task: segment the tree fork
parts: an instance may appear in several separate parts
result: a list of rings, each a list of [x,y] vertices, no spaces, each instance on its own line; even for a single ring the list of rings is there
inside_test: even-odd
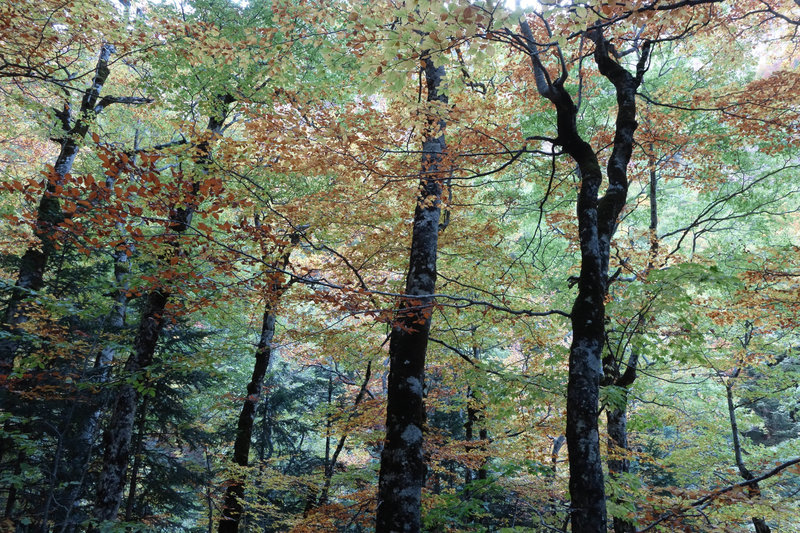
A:
[[[64,130],[63,136],[55,140],[60,144],[60,150],[39,203],[34,233],[41,245],[29,247],[21,258],[17,279],[3,316],[2,329],[11,334],[0,343],[0,375],[8,375],[13,369],[15,357],[20,345],[18,337],[19,326],[28,320],[23,304],[30,294],[42,288],[49,258],[55,249],[56,227],[65,219],[56,191],[72,168],[79,151],[81,143],[98,114],[107,106],[114,103],[135,104],[149,103],[153,100],[145,98],[107,96],[100,99],[100,94],[110,73],[109,61],[116,48],[109,43],[104,43],[101,48],[90,86],[84,91],[78,115],[74,124],[70,124],[69,104],[56,112]]]
[[[576,208],[581,258],[578,292],[571,311],[572,337],[569,358],[566,435],[569,457],[571,507],[570,512],[572,531],[583,533],[605,533],[607,521],[603,471],[599,444],[598,415],[599,385],[603,376],[602,355],[605,338],[605,297],[607,293],[611,238],[616,230],[617,219],[627,199],[627,166],[631,158],[636,120],[636,93],[649,64],[650,42],[644,41],[634,76],[612,58],[610,46],[599,27],[589,28],[586,36],[595,43],[594,59],[600,73],[614,85],[618,107],[613,148],[607,166],[608,185],[604,195],[598,198],[603,175],[596,153],[581,136],[577,127],[578,108],[564,85],[569,72],[559,49],[560,75],[553,81],[542,63],[539,48],[527,20],[522,17],[520,24],[522,35],[517,41],[530,57],[537,91],[552,103],[557,113],[557,137],[555,141],[576,162],[581,181]]]

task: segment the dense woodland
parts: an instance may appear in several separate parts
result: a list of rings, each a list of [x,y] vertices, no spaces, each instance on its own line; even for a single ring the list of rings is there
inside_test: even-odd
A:
[[[224,532],[739,532],[800,532],[800,3],[796,0],[611,0],[522,2],[249,0],[0,0],[0,530],[13,532],[141,531]]]

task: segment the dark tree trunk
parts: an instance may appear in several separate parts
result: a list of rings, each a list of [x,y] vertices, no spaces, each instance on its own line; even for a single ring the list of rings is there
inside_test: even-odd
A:
[[[632,348],[625,371],[621,372],[621,361],[616,359],[611,353],[603,360],[606,373],[604,384],[619,387],[623,397],[618,406],[608,405],[606,413],[608,437],[608,467],[609,475],[612,479],[629,472],[630,466],[628,455],[627,413],[628,389],[637,378],[638,352]],[[613,517],[613,529],[615,533],[634,533],[636,528],[634,523],[619,517]],[[645,312],[641,311],[633,334],[637,334],[644,321]]]
[[[308,494],[303,516],[307,517],[315,507],[324,506],[328,501],[331,486],[336,464],[348,437],[348,432],[341,435],[335,448],[331,454],[330,450],[331,434],[331,429],[332,425],[329,418],[327,433],[326,448],[323,479],[322,487],[318,499],[316,487],[309,487]],[[368,391],[368,386],[371,375],[371,362],[368,362],[363,382],[359,391],[354,401],[353,408],[346,421],[345,427],[347,427],[357,413],[358,407]],[[332,381],[329,381],[328,405],[331,406],[333,388],[332,387]]]
[[[260,400],[264,381],[270,363],[272,352],[272,343],[275,332],[276,318],[275,309],[281,296],[293,282],[285,283],[283,273],[289,264],[291,250],[300,240],[303,227],[291,234],[289,246],[284,248],[282,258],[271,265],[273,270],[270,274],[272,280],[268,288],[260,336],[255,355],[255,361],[251,379],[246,388],[247,392],[238,420],[232,461],[239,467],[249,467],[249,458],[255,414]],[[224,505],[218,531],[222,533],[236,533],[242,518],[245,480],[240,474],[229,480],[224,499]]]
[[[609,474],[612,478],[629,471],[627,424],[627,406],[617,409],[609,408],[607,412],[608,444],[608,449],[609,457],[608,464]],[[634,533],[636,530],[635,525],[629,521],[618,517],[613,517],[613,529],[615,533]],[[627,402],[627,393],[625,396],[625,402]]]
[[[635,94],[647,68],[650,42],[643,43],[635,77],[613,59],[601,29],[591,28],[586,35],[595,43],[594,59],[600,73],[615,86],[618,107],[613,148],[607,167],[608,186],[602,198],[598,198],[603,176],[595,151],[579,134],[577,126],[578,109],[564,85],[568,73],[565,65],[558,79],[551,81],[541,61],[536,41],[527,22],[523,18],[521,25],[525,45],[532,60],[537,91],[553,103],[557,113],[557,137],[554,144],[561,145],[577,164],[581,182],[577,202],[577,213],[581,261],[577,295],[571,311],[572,337],[569,359],[566,436],[569,455],[571,511],[572,531],[583,533],[606,533],[607,521],[603,471],[599,445],[598,416],[599,385],[603,376],[602,359],[605,336],[605,297],[607,293],[611,238],[616,230],[618,216],[626,202],[628,189],[627,168],[632,152],[634,131],[637,127]]]
[[[400,300],[391,335],[389,351],[390,364],[387,399],[386,438],[381,456],[376,527],[376,533],[405,532],[419,532],[421,523],[421,494],[426,472],[423,450],[423,430],[426,418],[423,398],[425,359],[433,307],[433,294],[435,289],[438,236],[443,184],[446,173],[443,164],[446,148],[444,131],[446,123],[442,117],[429,116],[428,129],[423,145],[421,180],[414,217],[408,275],[406,280],[405,297]],[[435,66],[428,54],[423,54],[428,102],[447,102],[447,97],[438,91],[445,75],[444,68]]]
[[[240,467],[247,467],[249,463],[249,456],[253,424],[255,413],[260,397],[264,379],[269,366],[272,350],[272,341],[274,337],[276,318],[274,311],[274,303],[268,303],[264,313],[261,333],[255,356],[255,363],[251,379],[247,386],[247,396],[244,402],[238,419],[236,436],[233,455],[233,462]],[[224,499],[224,505],[218,531],[222,533],[236,533],[243,513],[244,480],[240,475],[229,480]]]
[[[64,220],[60,202],[56,194],[56,189],[71,170],[80,148],[80,144],[88,131],[94,116],[100,93],[109,74],[108,61],[115,48],[109,44],[104,44],[101,48],[92,83],[84,93],[79,113],[74,125],[70,125],[69,108],[68,104],[59,116],[64,130],[59,154],[54,165],[54,171],[49,177],[39,204],[34,232],[41,245],[29,247],[22,257],[15,285],[4,313],[2,328],[11,335],[0,341],[0,375],[8,375],[13,368],[15,356],[20,344],[18,327],[28,319],[23,303],[30,294],[42,288],[48,260],[55,249],[55,227]]]
[[[95,511],[95,518],[100,521],[116,520],[123,493],[126,471],[130,454],[130,447],[137,405],[141,395],[133,384],[126,382],[119,388],[114,405],[110,422],[104,436],[104,447],[103,470],[98,484]],[[135,342],[134,351],[127,361],[124,369],[125,375],[138,380],[138,374],[144,370],[151,364],[158,339],[164,324],[164,314],[169,293],[165,290],[156,290],[149,293],[147,305],[142,317]]]
[[[473,440],[475,436],[475,428],[478,428],[477,434],[477,439],[485,442],[488,438],[488,433],[484,424],[485,413],[484,415],[485,404],[479,403],[474,390],[470,388],[467,392],[468,403],[467,410],[467,419],[464,425],[465,431],[465,440],[468,442]],[[478,452],[483,455],[480,467],[475,471],[470,468],[465,468],[465,484],[469,484],[474,479],[483,480],[487,479],[488,475],[487,467],[488,459],[485,455],[486,451],[486,447],[483,443],[477,447]],[[480,349],[476,346],[472,346],[472,355],[473,361],[479,361],[481,354]],[[468,490],[465,494],[466,499],[472,498]],[[475,448],[468,445],[467,451]]]
[[[104,447],[103,468],[98,482],[94,516],[97,522],[116,521],[123,494],[127,467],[130,456],[130,447],[137,406],[141,395],[139,390],[130,379],[140,380],[139,374],[148,368],[152,362],[157,342],[164,325],[166,306],[170,294],[168,287],[159,287],[149,292],[146,306],[141,318],[134,344],[134,348],[125,365],[124,371],[129,380],[120,386],[117,392],[109,424],[104,435]],[[177,257],[183,254],[179,238],[190,226],[195,208],[195,198],[190,197],[183,207],[174,206],[170,209],[169,242],[171,249],[170,257]],[[212,137],[220,135],[227,109],[234,99],[228,95],[219,99],[224,106],[222,115],[210,117],[207,129]],[[197,145],[197,162],[204,173],[208,173],[211,160],[209,139]],[[195,180],[192,184],[192,197],[199,191],[199,183]]]
[[[475,397],[474,393],[470,387],[467,392],[467,417],[464,425],[465,433],[465,441],[469,442],[473,441],[475,424],[477,420],[477,409],[474,407]],[[473,479],[473,469],[466,467],[465,470],[465,484],[471,483]],[[465,499],[469,499],[470,497],[468,490],[465,494]],[[468,444],[467,451],[468,451],[472,448]]]
[[[142,461],[142,450],[146,426],[147,406],[148,402],[146,396],[142,402],[139,417],[135,447],[133,451],[134,459],[130,478],[124,520],[130,522],[133,518],[133,514],[136,502],[137,485]]]
[[[751,480],[755,477],[749,469],[744,464],[738,426],[735,414],[735,407],[733,399],[733,381],[725,383],[727,400],[734,450],[734,454],[737,467],[743,479],[747,481]],[[759,517],[751,517],[756,533],[771,533],[771,529],[763,519]],[[759,498],[761,494],[758,483],[751,483],[747,488],[749,497],[754,498]],[[737,377],[741,369],[737,369],[732,379]]]

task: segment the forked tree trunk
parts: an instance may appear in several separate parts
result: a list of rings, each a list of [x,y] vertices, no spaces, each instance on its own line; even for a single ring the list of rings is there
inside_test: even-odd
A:
[[[446,122],[431,109],[423,148],[421,177],[414,218],[409,266],[404,296],[399,303],[399,308],[392,327],[389,351],[390,364],[387,399],[386,438],[381,456],[376,527],[376,533],[405,532],[419,532],[421,523],[421,494],[426,472],[423,450],[423,430],[426,418],[423,397],[425,360],[433,306],[433,294],[435,289],[438,236],[443,186],[446,171],[443,167],[446,149],[445,134]],[[439,91],[445,75],[444,67],[436,67],[428,54],[424,52],[423,59],[428,102],[447,103],[447,97]]]
[[[627,168],[632,152],[634,132],[637,126],[635,94],[648,65],[650,45],[647,41],[642,46],[636,74],[632,75],[612,58],[609,45],[599,28],[591,28],[586,34],[595,44],[594,60],[601,74],[615,86],[618,107],[613,148],[607,167],[608,186],[604,195],[599,198],[603,175],[597,156],[592,147],[581,137],[577,127],[578,109],[564,86],[568,70],[564,67],[557,79],[551,81],[541,61],[538,46],[528,23],[523,19],[520,23],[524,39],[521,43],[527,50],[532,62],[538,92],[553,103],[557,114],[557,137],[554,141],[576,162],[581,181],[577,202],[577,213],[581,261],[577,295],[571,311],[572,335],[569,358],[566,435],[569,457],[571,506],[570,511],[572,531],[583,533],[606,533],[607,519],[603,471],[599,445],[598,416],[599,385],[603,375],[602,358],[605,336],[605,298],[607,294],[611,239],[616,230],[617,219],[626,202],[628,189]]]
[[[334,474],[338,458],[343,450],[349,434],[346,432],[341,435],[333,452],[326,460],[324,467],[324,479],[319,498],[315,498],[315,493],[309,500],[311,508],[316,507],[323,506],[327,504]],[[358,407],[368,391],[368,386],[371,375],[371,362],[368,362],[363,382],[353,404],[352,410],[345,425],[346,429],[358,411]]]

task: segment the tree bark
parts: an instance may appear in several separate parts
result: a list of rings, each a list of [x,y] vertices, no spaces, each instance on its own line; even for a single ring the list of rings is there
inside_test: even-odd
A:
[[[133,518],[133,514],[136,502],[136,492],[142,460],[142,451],[146,427],[147,405],[147,397],[144,397],[141,408],[139,411],[139,422],[137,430],[136,441],[133,452],[134,458],[129,484],[124,520],[129,523]]]
[[[482,441],[482,443],[476,447],[468,445],[467,452],[475,448],[482,456],[479,468],[475,470],[469,467],[465,467],[465,475],[464,480],[466,486],[474,480],[486,480],[488,477],[488,457],[486,457],[486,448],[485,443],[488,439],[488,432],[485,426],[485,405],[482,401],[478,402],[475,392],[472,388],[468,388],[467,393],[468,404],[467,407],[467,418],[464,425],[465,431],[465,441],[470,442],[474,440],[475,434],[475,429],[477,426],[477,440]],[[480,357],[480,351],[477,346],[473,346],[473,361],[478,361]],[[466,490],[464,496],[467,501],[473,497],[470,491]]]
[[[5,310],[2,327],[9,335],[0,342],[0,375],[8,375],[13,369],[15,357],[20,345],[20,325],[27,321],[28,317],[23,305],[30,294],[42,288],[48,260],[55,249],[56,226],[64,220],[59,198],[56,193],[57,188],[71,171],[81,143],[93,121],[100,93],[109,75],[108,61],[115,48],[109,44],[104,44],[101,48],[91,85],[84,93],[78,116],[74,124],[70,126],[69,107],[68,103],[60,117],[64,127],[64,134],[60,140],[61,148],[39,204],[34,232],[40,244],[27,249],[21,260],[15,285]]]
[[[627,456],[628,450],[627,419],[627,391],[625,391],[624,406],[619,409],[609,408],[607,412],[608,447],[609,458],[608,462],[609,476],[613,478],[630,471],[630,462]],[[613,532],[618,533],[635,533],[636,528],[633,523],[620,517],[613,517]]]
[[[249,464],[249,457],[255,413],[259,403],[265,377],[270,363],[272,352],[272,343],[275,332],[276,318],[275,309],[282,295],[292,283],[285,283],[283,273],[289,264],[291,250],[300,240],[303,227],[291,234],[289,244],[283,250],[282,258],[272,264],[271,281],[266,299],[261,332],[255,355],[255,361],[251,379],[247,386],[247,393],[238,420],[232,461],[239,467],[246,468]],[[242,518],[245,480],[242,474],[236,474],[228,483],[224,498],[224,505],[219,524],[219,533],[236,533]]]
[[[443,184],[447,172],[443,167],[446,149],[445,138],[446,121],[431,111],[428,120],[428,129],[423,144],[422,171],[414,218],[409,266],[404,297],[399,301],[399,308],[392,327],[389,351],[390,364],[387,399],[386,438],[381,456],[376,527],[376,533],[405,532],[419,532],[421,524],[421,494],[426,472],[423,450],[423,430],[426,416],[423,398],[425,359],[434,301],[432,296],[435,289],[438,236]],[[447,97],[439,91],[445,75],[444,67],[436,67],[428,54],[423,52],[424,71],[426,82],[428,103],[447,103]]]
[[[100,521],[115,520],[120,506],[130,452],[130,447],[137,405],[140,398],[140,391],[131,383],[127,382],[120,387],[115,400],[111,419],[104,436],[104,448],[103,468],[98,485],[94,517]],[[149,293],[147,305],[142,317],[135,342],[134,351],[127,361],[124,370],[125,375],[138,380],[138,375],[151,364],[158,338],[164,326],[164,313],[169,294],[166,290],[155,290]]]
[[[608,187],[602,198],[598,198],[603,175],[597,156],[591,146],[580,136],[577,126],[578,109],[564,85],[568,71],[563,62],[560,76],[552,82],[541,61],[538,46],[526,19],[519,23],[522,31],[522,43],[531,59],[538,92],[553,103],[557,114],[557,137],[554,141],[576,162],[581,182],[577,202],[577,213],[581,261],[577,295],[571,311],[572,341],[570,348],[567,399],[567,421],[566,434],[569,458],[572,531],[583,533],[605,533],[607,521],[604,482],[599,443],[598,420],[599,385],[603,376],[602,357],[605,335],[605,298],[607,293],[611,238],[616,230],[617,219],[626,202],[628,189],[627,168],[632,152],[634,131],[637,127],[635,94],[647,68],[650,48],[649,42],[643,43],[635,77],[611,57],[608,42],[599,28],[590,28],[586,34],[595,44],[594,60],[601,74],[615,86],[618,107],[613,148],[607,166]]]
[[[78,431],[79,453],[76,461],[81,469],[81,483],[72,486],[64,499],[66,511],[62,532],[68,527],[70,515],[77,509],[85,487],[84,483],[98,433],[102,415],[107,406],[108,400],[106,394],[93,393],[86,398],[85,402],[90,408],[90,413],[80,422]],[[125,326],[127,313],[130,269],[130,258],[135,246],[130,242],[125,242],[118,245],[112,255],[114,262],[114,298],[111,311],[108,317],[108,330],[114,334],[121,332]],[[94,361],[91,380],[94,384],[101,385],[109,381],[111,374],[111,364],[116,356],[117,349],[111,343],[101,348]],[[111,175],[106,177],[106,185],[109,191],[113,191],[117,176]],[[134,144],[134,151],[139,149],[139,137],[137,129]],[[124,223],[117,222],[119,232],[125,234]]]

